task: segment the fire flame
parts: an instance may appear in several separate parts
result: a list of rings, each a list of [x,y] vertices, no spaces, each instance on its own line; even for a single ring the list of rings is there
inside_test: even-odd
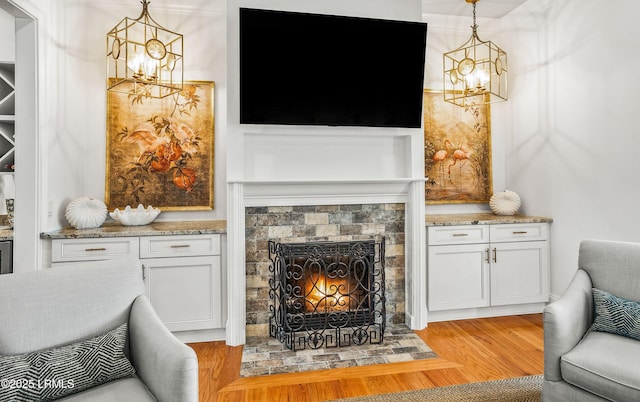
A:
[[[315,281],[307,280],[306,287],[306,296],[305,312],[321,312],[344,311],[348,311],[356,308],[357,302],[353,298],[349,296],[349,284],[347,279],[343,278],[331,278],[324,276]]]

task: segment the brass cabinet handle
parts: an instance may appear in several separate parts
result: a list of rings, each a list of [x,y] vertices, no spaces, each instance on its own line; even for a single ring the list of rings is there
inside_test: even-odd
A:
[[[486,255],[486,259],[484,260],[488,263],[490,262],[489,249],[488,247],[486,250],[485,248]]]
[[[108,249],[104,248],[86,248],[85,251],[88,252],[102,251],[106,251]]]
[[[172,245],[169,247],[174,248],[187,248],[191,246],[187,244],[182,244],[184,245]]]
[[[525,231],[514,231],[511,233],[515,235],[520,234],[526,234],[529,232]]]
[[[497,263],[497,251],[495,247],[493,250],[493,262],[496,263]]]
[[[468,234],[466,233],[455,233],[451,236],[456,237],[461,237],[468,236]]]

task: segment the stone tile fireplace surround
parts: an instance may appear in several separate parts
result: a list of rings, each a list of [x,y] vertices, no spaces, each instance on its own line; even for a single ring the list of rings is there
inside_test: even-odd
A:
[[[267,337],[270,312],[269,279],[272,275],[269,271],[268,240],[290,243],[298,243],[324,241],[339,241],[370,240],[377,236],[385,236],[385,285],[387,324],[399,324],[405,322],[405,203],[381,203],[375,204],[321,205],[256,207],[245,208],[246,311],[246,335],[250,337]]]
[[[228,303],[228,319],[226,327],[226,344],[233,346],[245,344],[248,336],[254,337],[258,334],[268,334],[269,307],[268,284],[269,275],[268,240],[276,240],[292,243],[305,240],[373,239],[376,235],[384,235],[386,243],[385,251],[387,298],[387,324],[403,323],[412,330],[426,327],[426,233],[424,207],[424,178],[385,179],[362,180],[264,181],[229,181],[228,258],[227,285]]]

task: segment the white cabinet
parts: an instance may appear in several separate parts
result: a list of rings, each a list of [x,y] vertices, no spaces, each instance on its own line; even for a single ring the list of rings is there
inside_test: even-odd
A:
[[[140,257],[148,297],[160,318],[171,331],[192,331],[223,328],[223,304],[221,258],[221,239],[219,233],[199,235],[121,237],[97,238],[69,238],[52,240],[52,265],[66,263],[108,259],[126,256]]]
[[[220,251],[220,235],[191,235],[189,236],[152,236],[140,238],[140,254],[148,296],[160,318],[171,331],[196,330],[218,328],[222,327],[222,295]]]
[[[169,330],[174,331],[196,330],[218,328],[222,327],[220,260],[220,256],[208,256],[204,257],[172,258],[154,258],[142,260],[146,287],[148,296],[157,313]]]
[[[428,251],[427,255],[428,281],[428,296],[427,305],[429,312],[466,310],[464,314],[454,315],[458,318],[507,314],[509,310],[490,310],[494,307],[528,305],[547,302],[549,297],[549,264],[548,223],[514,223],[512,224],[441,226],[432,226],[428,228]],[[520,312],[515,308],[514,313]]]
[[[547,302],[549,298],[549,278],[548,245],[546,241],[535,241],[531,242],[523,241],[522,242],[500,243],[491,243],[491,265],[490,269],[491,283],[491,306],[543,302]]]
[[[454,245],[432,246],[428,248],[428,260],[429,264],[428,281],[428,309],[432,311],[489,306],[490,300],[490,287],[489,264],[486,260],[487,244],[468,244],[466,245]]]

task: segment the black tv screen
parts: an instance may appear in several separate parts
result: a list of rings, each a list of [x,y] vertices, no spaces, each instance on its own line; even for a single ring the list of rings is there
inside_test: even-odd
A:
[[[240,8],[240,124],[255,124],[395,127],[421,127],[422,102],[427,23]]]

